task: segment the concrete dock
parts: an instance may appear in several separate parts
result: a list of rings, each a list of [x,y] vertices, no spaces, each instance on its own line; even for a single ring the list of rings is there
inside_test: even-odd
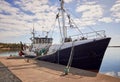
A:
[[[31,60],[28,62],[26,62],[26,59],[21,59],[23,58],[17,59],[8,59],[5,57],[0,57],[0,62],[5,65],[4,66],[0,66],[0,69],[2,69],[6,68],[7,69],[11,71],[16,77],[20,79],[21,82],[120,82],[120,78],[116,78],[114,77],[101,74],[97,74],[93,72],[83,70],[75,68],[71,68],[70,71],[70,73],[68,75],[64,76],[63,73],[65,66],[51,63],[41,61]],[[16,80],[17,81],[12,81],[15,82],[20,82]],[[2,71],[0,70],[0,74],[1,74]],[[0,75],[2,77],[0,77],[0,78],[5,76]],[[4,81],[0,81],[1,82],[6,82]],[[6,81],[9,82],[11,81]]]

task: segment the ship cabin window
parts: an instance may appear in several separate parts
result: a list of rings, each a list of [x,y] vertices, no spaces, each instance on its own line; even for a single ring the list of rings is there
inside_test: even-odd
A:
[[[41,43],[43,43],[43,39],[41,39]]]
[[[38,39],[38,43],[40,43],[40,39]]]
[[[52,43],[52,38],[35,38],[34,41],[35,44],[41,44],[39,43],[43,44],[48,43]]]
[[[41,43],[40,39],[39,38],[35,38],[34,41],[35,44]]]
[[[36,38],[34,41],[35,45],[37,42]]]
[[[36,41],[37,45],[38,43],[38,38]]]
[[[49,41],[49,43],[52,43],[52,40],[54,39],[50,38]]]

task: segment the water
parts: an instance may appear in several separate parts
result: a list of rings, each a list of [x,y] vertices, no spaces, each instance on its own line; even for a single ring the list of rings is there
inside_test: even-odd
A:
[[[0,51],[0,56],[8,56],[13,55],[14,56],[18,56],[18,51]]]
[[[119,77],[120,79],[120,47],[118,48],[107,48],[105,55],[103,59],[103,61],[100,69],[100,73],[112,76]],[[7,51],[5,52],[0,52],[0,56],[9,56],[10,54],[13,55],[17,56],[18,55],[18,51]]]
[[[120,79],[120,47],[116,47],[118,48],[107,48],[105,55],[103,59],[102,64],[100,69],[100,73],[101,73],[112,76],[119,77]]]

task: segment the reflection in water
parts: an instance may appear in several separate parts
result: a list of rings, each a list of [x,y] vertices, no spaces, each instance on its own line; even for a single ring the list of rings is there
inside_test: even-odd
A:
[[[9,55],[17,56],[18,55],[18,51],[0,51],[0,56],[11,56]]]
[[[120,63],[119,65],[120,61],[120,47],[118,48],[107,48],[103,61],[100,69],[100,73],[112,76],[119,77],[120,77]]]
[[[114,72],[100,72],[100,73],[111,76],[120,78],[120,72],[116,72],[112,71]]]

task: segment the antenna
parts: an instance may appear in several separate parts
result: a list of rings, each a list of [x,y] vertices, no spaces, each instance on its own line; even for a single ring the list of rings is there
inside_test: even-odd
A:
[[[32,34],[32,38],[30,38],[33,44],[34,42],[35,34],[34,23],[33,24],[33,28],[31,34]]]
[[[35,38],[35,34],[34,25],[33,23],[33,31],[32,29],[33,40]]]

